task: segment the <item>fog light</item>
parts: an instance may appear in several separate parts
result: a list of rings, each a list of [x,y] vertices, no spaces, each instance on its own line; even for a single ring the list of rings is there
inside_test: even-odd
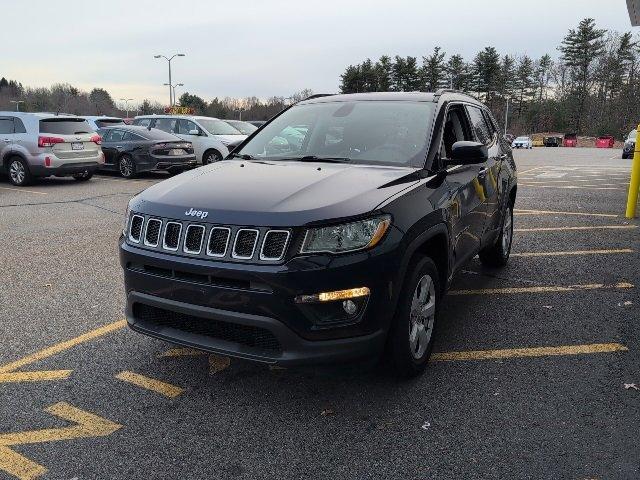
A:
[[[296,303],[304,303],[327,302],[342,300],[352,298],[365,297],[369,295],[370,291],[368,287],[360,287],[351,289],[320,293],[311,295],[301,295],[295,298]]]
[[[345,312],[349,315],[354,315],[357,311],[357,305],[351,300],[346,300],[342,302],[342,306]]]

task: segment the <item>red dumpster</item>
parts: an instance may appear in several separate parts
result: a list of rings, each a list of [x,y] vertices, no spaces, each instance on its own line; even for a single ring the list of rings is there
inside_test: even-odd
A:
[[[613,148],[615,141],[614,137],[611,135],[603,135],[596,138],[595,145],[598,148]]]
[[[563,143],[562,143],[564,147],[577,147],[577,138],[576,134],[568,133],[564,135],[563,139]]]

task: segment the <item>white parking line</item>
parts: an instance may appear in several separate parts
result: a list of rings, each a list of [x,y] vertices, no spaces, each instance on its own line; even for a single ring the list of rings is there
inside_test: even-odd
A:
[[[21,188],[20,188],[0,187],[0,189],[5,190],[15,191],[25,193],[30,193],[43,195],[47,195],[47,193],[24,189],[22,188]]]

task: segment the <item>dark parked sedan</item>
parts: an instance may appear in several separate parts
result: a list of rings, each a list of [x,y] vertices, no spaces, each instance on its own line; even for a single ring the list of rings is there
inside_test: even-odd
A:
[[[106,170],[117,170],[124,178],[132,178],[137,174],[145,171],[164,170],[173,173],[178,173],[196,166],[196,159],[192,144],[161,130],[137,126],[123,126],[100,129],[98,133],[102,136],[102,149],[105,156],[105,163],[102,168]]]

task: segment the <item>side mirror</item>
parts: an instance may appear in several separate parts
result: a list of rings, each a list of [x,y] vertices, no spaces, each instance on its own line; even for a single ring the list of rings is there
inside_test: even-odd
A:
[[[476,142],[466,141],[458,141],[453,144],[451,154],[450,164],[457,165],[466,165],[482,163],[488,160],[488,149],[484,144]]]
[[[200,135],[200,131],[196,129],[192,129],[194,130],[189,130],[188,134],[191,135],[196,135],[196,136]]]

